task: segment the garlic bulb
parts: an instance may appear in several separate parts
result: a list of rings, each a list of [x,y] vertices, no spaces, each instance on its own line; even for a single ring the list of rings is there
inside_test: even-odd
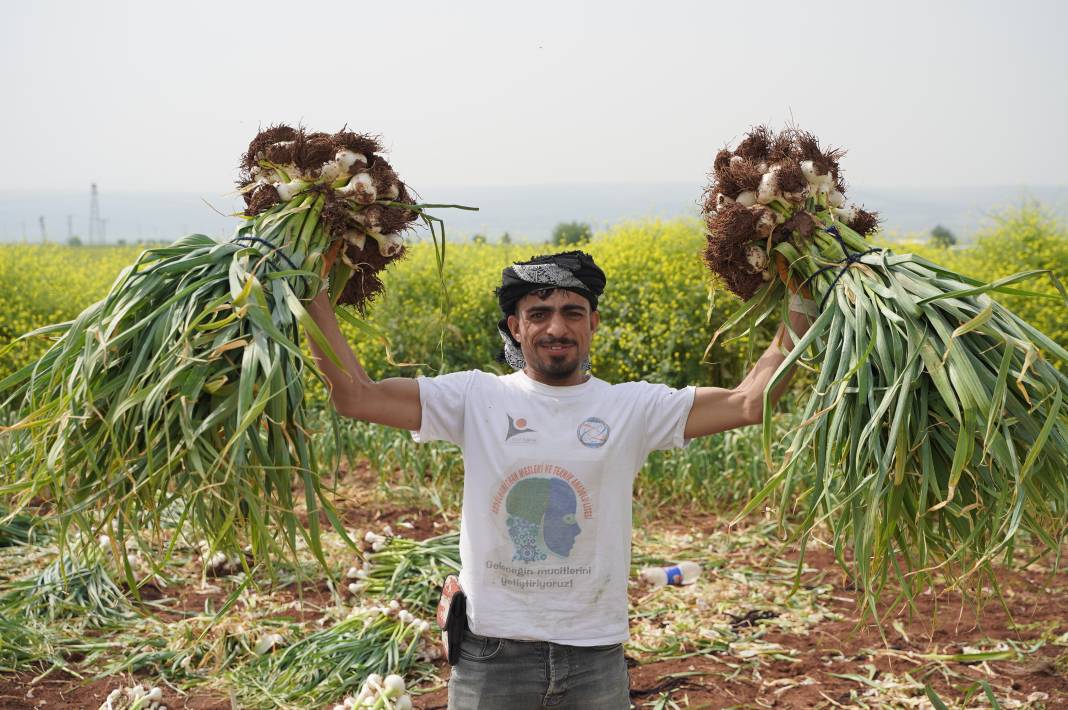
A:
[[[778,166],[773,166],[770,170],[763,175],[757,193],[757,201],[761,204],[765,205],[770,203],[781,196],[777,185],[776,174],[778,171]]]
[[[750,244],[746,246],[746,258],[750,266],[753,273],[764,271],[768,264],[768,258],[766,253],[763,248],[755,244]]]
[[[356,175],[343,187],[337,190],[338,194],[345,197],[351,197],[357,202],[361,204],[370,204],[374,202],[377,197],[377,193],[370,175],[364,171]]]
[[[736,202],[741,205],[746,207],[750,207],[757,204],[758,193],[756,191],[748,190],[740,193],[736,199]]]

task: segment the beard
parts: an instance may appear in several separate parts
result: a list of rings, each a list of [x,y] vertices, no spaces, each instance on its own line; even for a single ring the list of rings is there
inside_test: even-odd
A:
[[[584,359],[575,347],[566,353],[556,357],[550,356],[543,357],[540,347],[536,347],[533,356],[526,358],[528,365],[536,372],[546,379],[559,380],[565,380],[573,376]],[[537,345],[542,346],[550,346],[555,344],[578,345],[572,340],[557,340],[555,341],[543,341]]]

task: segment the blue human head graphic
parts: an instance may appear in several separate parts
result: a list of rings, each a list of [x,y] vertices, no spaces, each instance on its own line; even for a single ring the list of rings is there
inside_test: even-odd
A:
[[[570,485],[558,478],[526,478],[517,483],[509,492],[505,501],[508,518],[507,522],[515,550],[513,559],[528,562],[546,559],[549,552],[560,557],[568,557],[581,528],[576,524],[577,498]]]

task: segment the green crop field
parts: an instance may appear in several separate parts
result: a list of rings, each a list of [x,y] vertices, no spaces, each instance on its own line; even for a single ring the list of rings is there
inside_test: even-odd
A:
[[[463,463],[455,446],[415,445],[407,433],[331,418],[321,386],[309,376],[309,394],[317,403],[310,432],[321,461],[341,460],[340,468],[321,472],[354,549],[335,532],[323,532],[325,568],[303,547],[268,573],[187,535],[170,534],[184,513],[179,496],[161,511],[152,532],[123,552],[104,526],[82,549],[58,549],[57,522],[44,499],[10,516],[10,491],[0,488],[0,708],[103,707],[115,688],[156,687],[168,708],[330,708],[356,694],[370,673],[403,674],[417,708],[444,708],[448,669],[439,656],[433,618],[437,584],[456,566]],[[1056,553],[1035,556],[1026,539],[998,560],[998,589],[950,589],[950,579],[907,604],[890,581],[882,593],[879,625],[858,610],[856,591],[825,538],[810,539],[803,565],[790,525],[795,513],[769,507],[737,520],[737,514],[768,478],[759,430],[755,427],[697,440],[683,450],[654,453],[636,481],[629,644],[632,705],[640,708],[731,707],[1055,708],[1068,706],[1068,577]],[[729,386],[740,380],[777,325],[765,323],[754,338],[723,341],[705,353],[713,334],[739,302],[709,276],[700,259],[705,239],[698,221],[621,223],[584,244],[609,276],[592,355],[594,373],[604,379]],[[448,243],[443,287],[430,244],[418,242],[385,278],[385,291],[369,309],[361,328],[345,323],[344,331],[372,377],[440,373],[472,368],[498,372],[495,287],[506,264],[554,249],[549,245]],[[0,380],[43,354],[48,337],[16,338],[33,329],[72,318],[104,295],[120,271],[137,257],[137,247],[0,246]],[[1068,275],[1068,229],[1035,204],[1004,211],[968,244],[953,250],[897,241],[895,252],[912,251],[985,281],[1032,268]],[[1059,343],[1068,347],[1068,322],[1062,302],[1006,296],[1003,301]],[[685,587],[648,587],[637,581],[638,568],[692,559],[704,567],[699,583]],[[787,396],[775,423],[785,433],[800,423]],[[1051,281],[1036,279],[1027,288],[1056,295]],[[0,424],[14,424],[11,408],[0,410]],[[812,387],[812,379],[802,372],[793,386]],[[10,434],[0,430],[0,449],[12,446]],[[120,706],[149,708],[147,699]],[[971,603],[978,590],[986,606]]]

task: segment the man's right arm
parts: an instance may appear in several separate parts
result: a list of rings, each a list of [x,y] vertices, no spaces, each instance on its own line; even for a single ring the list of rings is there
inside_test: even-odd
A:
[[[356,419],[414,431],[420,430],[422,416],[418,382],[411,378],[391,378],[376,382],[367,375],[339,328],[334,309],[324,291],[306,305],[309,314],[323,333],[328,344],[341,363],[341,368],[325,355],[314,340],[309,338],[311,350],[316,363],[325,377],[333,404],[339,414]]]

